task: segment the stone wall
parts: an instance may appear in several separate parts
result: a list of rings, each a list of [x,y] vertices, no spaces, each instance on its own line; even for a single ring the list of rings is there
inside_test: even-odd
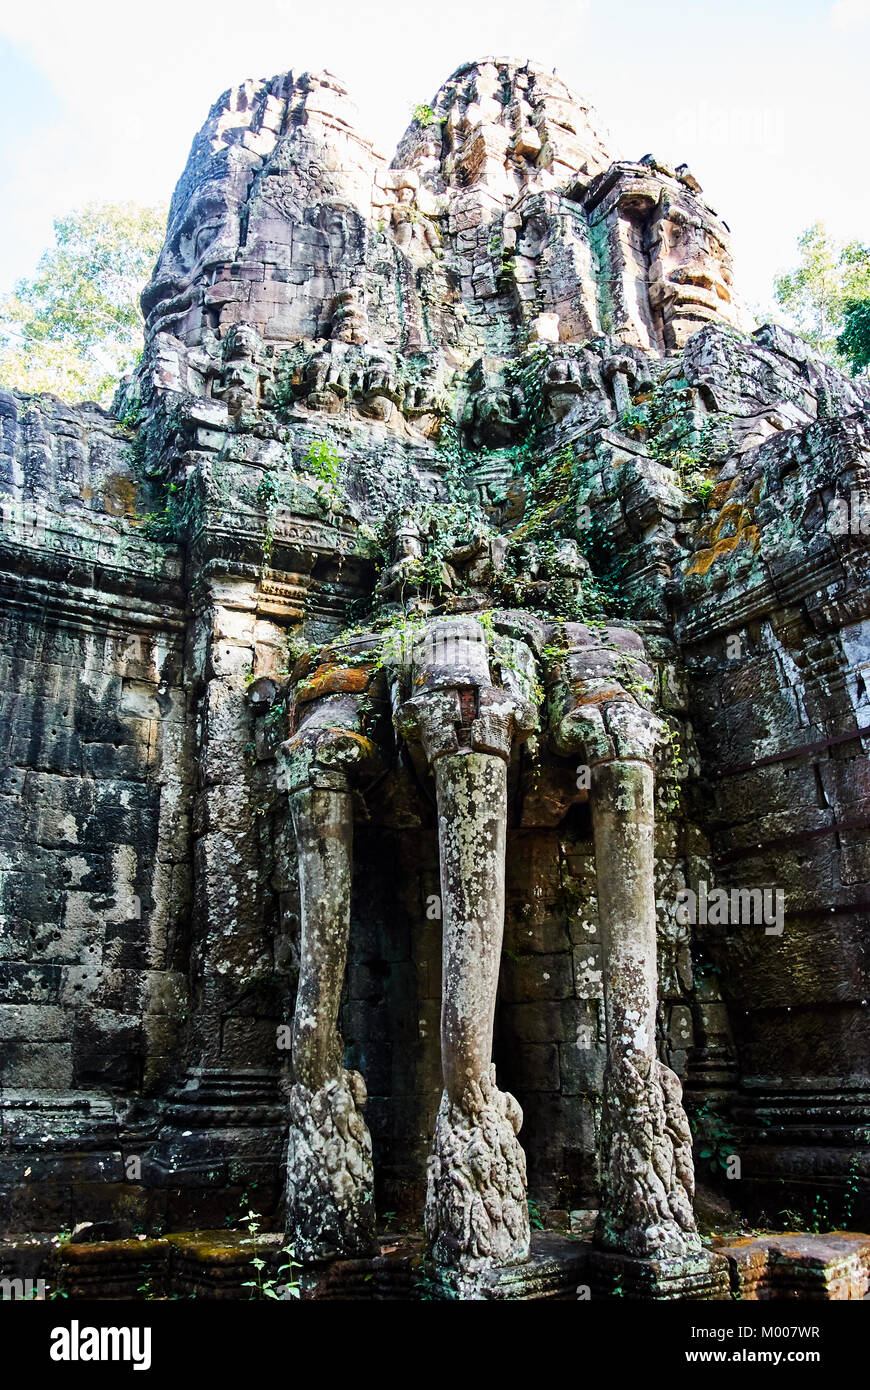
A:
[[[103,1151],[137,1093],[169,1078],[188,995],[185,968],[191,891],[189,828],[192,786],[187,693],[184,672],[185,614],[180,553],[144,540],[133,520],[141,494],[128,431],[98,407],[69,408],[53,397],[31,398],[3,397],[2,657],[4,773],[2,802],[3,934],[2,1072],[4,1222],[13,1226],[68,1221],[72,1186],[124,1182],[117,1154]],[[30,1175],[47,1181],[11,1193],[23,1166],[12,1156],[18,1135],[47,1135]]]

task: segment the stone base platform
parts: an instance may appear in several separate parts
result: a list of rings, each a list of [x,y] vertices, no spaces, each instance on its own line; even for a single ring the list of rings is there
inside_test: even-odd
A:
[[[302,1301],[515,1301],[604,1299],[698,1301],[787,1299],[802,1300],[850,1300],[870,1298],[870,1235],[851,1232],[760,1234],[736,1240],[720,1239],[698,1254],[679,1261],[646,1261],[595,1249],[589,1237],[570,1237],[558,1232],[534,1231],[528,1262],[467,1275],[436,1268],[427,1258],[423,1235],[380,1236],[378,1253],[372,1257],[334,1261],[296,1271]],[[252,1237],[245,1231],[222,1230],[174,1233],[157,1238],[65,1243],[57,1250],[49,1242],[25,1239],[0,1246],[0,1276],[44,1278],[50,1291],[61,1289],[70,1299],[135,1300],[194,1297],[209,1300],[246,1300],[258,1295],[246,1282],[257,1277],[251,1261],[257,1255],[267,1263],[262,1277],[276,1279],[284,1238],[275,1232]]]
[[[586,1267],[586,1277],[592,1298],[623,1298],[631,1300],[657,1300],[723,1301],[731,1298],[731,1289],[728,1262],[722,1255],[706,1250],[678,1259],[646,1260],[617,1253],[597,1250],[589,1246]]]
[[[866,1299],[870,1293],[870,1235],[839,1231],[818,1235],[802,1233],[764,1234],[716,1245],[717,1253],[727,1260],[733,1296],[742,1300],[789,1299],[808,1300],[845,1300]]]
[[[545,1231],[534,1231],[531,1236],[531,1248],[528,1260],[522,1263],[465,1274],[439,1269],[427,1261],[422,1263],[418,1297],[432,1300],[519,1301],[551,1299],[576,1301],[579,1296],[586,1296],[584,1288],[589,1251],[588,1241]]]
[[[372,1257],[336,1260],[303,1272],[299,1277],[302,1300],[337,1301],[398,1301],[417,1300],[425,1296],[423,1266],[426,1247],[425,1237],[419,1235],[381,1236],[378,1241],[379,1253]]]
[[[146,1240],[132,1239],[63,1244],[57,1253],[53,1282],[72,1299],[124,1300],[195,1297],[212,1300],[249,1299],[253,1291],[243,1283],[257,1276],[251,1262],[256,1254],[270,1266],[279,1263],[276,1257],[283,1240],[278,1234],[265,1234],[253,1239],[248,1232],[225,1231],[183,1232]]]

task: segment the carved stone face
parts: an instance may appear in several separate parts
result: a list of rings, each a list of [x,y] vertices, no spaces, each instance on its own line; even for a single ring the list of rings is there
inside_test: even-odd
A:
[[[520,255],[535,259],[540,255],[550,239],[553,228],[551,218],[543,211],[536,211],[524,221],[517,248]]]
[[[515,548],[514,552],[516,569],[519,574],[524,574],[533,580],[537,579],[542,570],[542,564],[539,550],[535,542],[524,542]]]
[[[151,328],[163,328],[186,341],[196,341],[204,322],[200,285],[212,280],[211,267],[220,262],[232,259],[239,241],[239,203],[236,188],[239,181],[230,168],[225,182],[210,181],[195,190],[187,203],[176,210],[171,219],[166,240],[151,280],[142,295],[142,307]]]
[[[732,272],[730,251],[712,223],[706,220],[701,209],[688,209],[667,201],[653,228],[654,249],[650,273],[650,302],[664,312],[666,340],[674,346],[682,346],[687,331],[696,331],[700,322],[721,316],[730,317],[732,301]],[[687,318],[689,330],[679,322]]]
[[[395,544],[395,557],[397,561],[407,558],[414,558],[421,557],[423,553],[422,543],[418,534],[406,531],[399,534]]]
[[[228,334],[225,343],[225,360],[230,361],[253,362],[255,356],[260,345],[260,340],[254,330],[245,325],[234,325]]]
[[[319,77],[279,78],[234,89],[214,108],[196,140],[173,203],[168,238],[142,302],[150,331],[165,330],[189,346],[199,345],[209,330],[222,337],[233,324],[251,324],[263,338],[288,341],[323,335],[332,299],[359,273],[364,260],[364,223],[370,212],[372,183],[378,158],[354,129],[353,111],[341,86],[324,74]]]
[[[677,218],[672,214],[665,224],[665,240],[668,258],[674,265],[669,278],[675,282],[713,286],[723,281],[725,269],[724,261],[725,249],[708,228],[699,221],[688,218]]]

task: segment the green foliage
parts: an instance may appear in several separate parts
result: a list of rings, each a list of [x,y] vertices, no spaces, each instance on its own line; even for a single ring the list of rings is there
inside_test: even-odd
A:
[[[527,348],[522,356],[509,362],[506,371],[506,383],[510,386],[518,386],[522,392],[525,418],[528,424],[528,450],[536,443],[546,423],[546,414],[543,387],[550,361],[550,352],[545,344],[535,343]]]
[[[452,1301],[460,1299],[460,1295],[450,1282],[449,1277],[445,1277],[432,1265],[427,1261],[421,1261],[417,1266],[420,1276],[414,1283],[414,1288],[418,1290],[418,1298],[422,1301]]]
[[[622,429],[627,433],[641,435],[649,422],[648,413],[641,407],[633,406],[623,412],[620,422]]]
[[[836,341],[838,352],[849,361],[853,375],[867,372],[870,367],[870,294],[865,300],[848,300],[844,306],[844,326]]]
[[[454,511],[456,519],[463,513],[468,521],[472,516],[483,517],[480,504],[473,480],[473,464],[462,443],[460,432],[454,420],[448,417],[442,422],[438,444],[439,450],[445,463],[445,483],[448,495],[448,506]]]
[[[289,1296],[298,1299],[300,1295],[300,1286],[298,1280],[294,1278],[294,1270],[303,1268],[295,1259],[295,1252],[289,1244],[281,1248],[280,1253],[287,1256],[286,1261],[279,1266],[276,1272],[276,1277],[264,1276],[263,1271],[267,1268],[266,1262],[256,1253],[250,1262],[256,1275],[252,1280],[243,1281],[241,1287],[248,1287],[252,1290],[250,1298],[278,1300],[282,1299],[281,1288],[285,1289]],[[243,1223],[247,1228],[256,1250],[262,1218],[256,1211],[248,1210]],[[287,1278],[280,1278],[285,1271],[289,1274]]]
[[[273,473],[266,473],[258,485],[256,493],[258,499],[263,506],[267,508],[271,506],[277,499],[279,490],[275,477]]]
[[[819,1194],[815,1194],[810,1217],[810,1229],[815,1235],[824,1230],[830,1230],[831,1224],[828,1201]]]
[[[500,262],[498,276],[499,280],[509,285],[514,281],[516,272],[516,251],[506,248],[502,245],[500,249]]]
[[[841,1229],[848,1229],[854,1214],[854,1208],[859,1189],[858,1174],[860,1156],[856,1151],[850,1160],[846,1180],[843,1202],[842,1218],[840,1224]]]
[[[166,221],[166,206],[142,207],[135,204],[92,203],[54,222],[55,245],[40,258],[34,278],[18,281],[13,294],[0,301],[0,385],[33,392],[50,391],[69,399],[89,398],[108,405],[118,378],[134,366],[142,350],[142,320],[138,300],[162,245]]]
[[[663,764],[664,775],[658,779],[657,793],[663,813],[667,816],[676,814],[680,810],[682,791],[679,774],[684,762],[682,751],[682,731],[678,721],[671,717],[666,717],[663,721],[663,725],[660,742],[660,758]]]
[[[411,107],[411,113],[413,121],[422,127],[432,124],[435,120],[435,113],[431,105],[427,103],[422,103]]]
[[[278,498],[278,489],[274,475],[270,473],[266,473],[257,488],[257,498],[263,507],[265,514],[265,520],[263,542],[263,569],[270,567],[274,543],[274,524]]]
[[[287,715],[287,704],[286,699],[282,699],[273,706],[265,717],[264,724],[266,728],[271,729],[281,726]]]
[[[699,482],[695,490],[695,495],[706,509],[709,505],[710,500],[717,484],[711,479],[705,479]]]
[[[533,1229],[541,1230],[545,1229],[541,1216],[539,1204],[535,1200],[528,1198],[527,1202],[530,1226]]]
[[[778,1214],[789,1228],[801,1231],[805,1230],[815,1234],[834,1229],[848,1230],[853,1220],[855,1205],[859,1190],[859,1173],[861,1154],[857,1150],[851,1157],[847,1171],[840,1220],[836,1221],[829,1200],[817,1191],[814,1195],[808,1218],[803,1212],[791,1207],[781,1209]],[[865,1130],[861,1137],[865,1146],[870,1140],[870,1131]]]
[[[704,476],[703,469],[703,460],[700,451],[681,448],[670,455],[669,464],[674,470],[678,485],[685,493],[708,501],[716,484]]]
[[[835,367],[856,369],[856,361],[852,354],[852,336],[843,344],[839,339],[848,333],[848,306],[866,304],[870,298],[870,248],[857,241],[838,242],[830,238],[823,223],[819,221],[803,232],[798,241],[800,260],[795,268],[777,277],[774,284],[774,295],[777,302],[790,316],[798,332]],[[867,365],[866,360],[857,367]]]
[[[706,476],[708,471],[726,458],[731,444],[732,432],[730,417],[724,414],[708,415],[698,432],[684,398],[688,385],[682,377],[664,379],[656,384],[651,400],[646,406],[633,409],[622,417],[624,426],[628,415],[630,428],[637,433],[647,432],[646,449],[651,457],[674,470],[677,484],[688,495],[696,498],[707,508],[716,485],[714,480]]]
[[[517,541],[534,541],[544,562],[554,557],[560,541],[570,538],[576,539],[593,571],[583,579],[582,598],[578,599],[570,580],[557,580],[552,586],[542,616],[594,623],[613,608],[618,596],[625,559],[617,555],[614,543],[593,511],[585,525],[578,525],[578,503],[583,473],[570,444],[556,450],[548,446],[550,431],[543,388],[552,355],[547,345],[538,343],[528,347],[521,357],[507,367],[507,385],[521,389],[527,432],[525,438],[511,450],[515,470],[525,481],[526,498],[523,520],[513,535]],[[523,599],[521,583],[515,583],[507,600],[536,612],[535,603]],[[562,351],[571,351],[562,344]]]
[[[186,498],[186,488],[184,484],[163,482],[163,507],[148,513],[142,518],[142,530],[148,539],[166,543],[170,543],[179,539],[183,533],[188,517],[188,510],[185,504]]]
[[[696,1142],[698,1157],[708,1164],[714,1176],[727,1170],[729,1160],[735,1151],[733,1133],[724,1118],[705,1102],[695,1109],[690,1118],[690,1123]]]
[[[377,529],[366,538],[366,549],[374,555],[378,572],[387,562],[397,517],[406,509],[412,510],[420,530],[424,551],[408,573],[409,589],[425,603],[433,603],[447,585],[449,556],[460,544],[491,530],[473,481],[473,464],[463,446],[459,431],[454,421],[448,418],[442,424],[439,442],[447,499],[440,502],[427,501],[421,506],[411,493],[404,494],[401,501],[388,509]],[[418,621],[418,615],[408,614],[408,621]]]
[[[294,406],[306,390],[303,373],[307,355],[304,343],[297,343],[292,347],[280,353],[276,361],[273,382],[269,392],[267,403],[281,419],[289,419]]]
[[[785,1225],[788,1229],[796,1231],[805,1231],[816,1235],[832,1229],[833,1224],[828,1199],[816,1192],[813,1197],[810,1213],[807,1218],[802,1211],[789,1207],[781,1209],[778,1214],[782,1217]]]
[[[400,1221],[397,1212],[393,1211],[388,1211],[383,1214],[383,1228],[385,1233],[394,1234],[405,1234],[408,1230],[408,1226],[407,1221]]]
[[[326,441],[312,441],[304,459],[304,467],[319,480],[318,494],[329,511],[337,510],[341,502],[340,483],[342,460],[336,448]]]

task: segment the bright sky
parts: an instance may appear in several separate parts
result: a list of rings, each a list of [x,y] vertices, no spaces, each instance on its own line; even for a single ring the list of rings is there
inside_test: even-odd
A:
[[[195,133],[219,93],[246,77],[327,67],[344,79],[360,108],[362,129],[391,151],[408,121],[411,106],[429,100],[440,83],[462,62],[489,54],[530,58],[550,68],[596,104],[616,155],[636,159],[648,151],[671,163],[689,162],[709,201],[733,229],[739,287],[749,303],[768,303],[773,274],[794,262],[796,237],[804,227],[821,218],[835,235],[870,241],[870,180],[867,169],[870,0],[524,0],[439,0],[426,6],[390,0],[372,6],[360,0],[256,0],[246,5],[232,0],[21,0],[0,10],[0,263],[0,292],[31,270],[51,239],[51,219],[92,199],[168,201]]]

